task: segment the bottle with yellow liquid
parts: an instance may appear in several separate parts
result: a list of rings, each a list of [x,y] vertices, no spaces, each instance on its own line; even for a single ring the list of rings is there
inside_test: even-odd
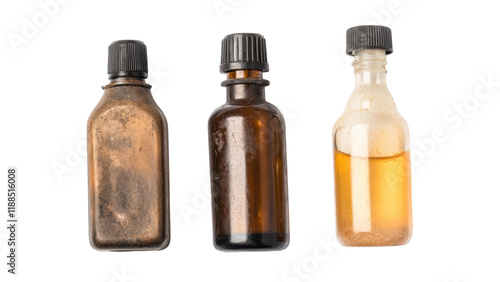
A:
[[[337,227],[337,237],[343,246],[394,246],[408,243],[412,235],[411,176],[409,145],[409,132],[407,124],[397,111],[394,101],[386,85],[386,55],[392,53],[392,38],[390,28],[382,26],[357,26],[347,30],[347,54],[355,57],[353,63],[355,78],[355,88],[341,117],[337,120],[333,130]]]

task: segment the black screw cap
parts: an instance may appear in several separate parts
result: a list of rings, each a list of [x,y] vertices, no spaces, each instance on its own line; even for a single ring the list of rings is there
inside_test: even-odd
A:
[[[111,43],[108,49],[108,75],[109,79],[119,77],[130,76],[134,77],[147,78],[148,74],[147,51],[146,46],[142,41],[136,40],[121,40]]]
[[[367,49],[378,49],[385,50],[386,54],[391,54],[393,51],[392,44],[392,40],[391,29],[387,27],[383,26],[369,25],[363,25],[350,28],[347,30],[346,47],[346,54],[353,56],[353,51]]]
[[[253,33],[234,33],[226,36],[222,41],[222,54],[221,59],[220,72],[223,73],[235,70],[260,70],[264,72],[269,71],[269,66],[267,62],[266,43],[265,39],[262,35]]]

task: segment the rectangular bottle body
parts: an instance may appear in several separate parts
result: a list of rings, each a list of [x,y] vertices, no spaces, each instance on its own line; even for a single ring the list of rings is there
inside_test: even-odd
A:
[[[106,104],[97,109],[89,120],[88,135],[89,202],[90,234],[91,245],[97,250],[152,250],[165,248],[169,242],[168,187],[168,150],[166,125],[162,112],[156,112],[156,105],[148,105],[148,99],[138,104],[137,101],[127,101],[128,96],[110,96],[121,99],[108,99]]]

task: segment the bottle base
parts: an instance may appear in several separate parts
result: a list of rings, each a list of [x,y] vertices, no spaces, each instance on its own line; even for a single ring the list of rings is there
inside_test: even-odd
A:
[[[214,246],[217,250],[224,251],[275,251],[282,250],[286,249],[289,243],[289,234],[279,233],[251,233],[247,234],[236,234],[224,235],[216,236],[214,242]]]
[[[405,245],[411,240],[412,234],[411,229],[406,228],[402,229],[398,229],[394,230],[386,230],[379,232],[357,232],[347,231],[342,234],[341,233],[337,234],[338,239],[340,243],[344,246],[349,247],[367,247],[390,246],[398,246]]]
[[[137,251],[158,251],[163,250],[169,246],[170,241],[170,237],[160,237],[156,240],[140,241],[141,240],[119,241],[100,241],[95,238],[90,238],[90,244],[92,248],[98,251],[122,252]]]

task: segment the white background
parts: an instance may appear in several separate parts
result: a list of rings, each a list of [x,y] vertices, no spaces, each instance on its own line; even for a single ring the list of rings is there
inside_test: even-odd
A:
[[[432,1],[428,0],[316,1],[215,0],[197,1],[81,1],[30,0],[26,1],[2,1],[0,9],[1,46],[0,161],[2,188],[6,190],[6,167],[17,166],[19,170],[19,275],[15,277],[6,272],[6,191],[0,193],[0,281],[95,281],[118,282],[141,281],[400,281],[460,282],[465,281],[499,281],[500,226],[499,177],[500,137],[498,123],[500,119],[499,16],[495,1]],[[101,86],[107,83],[107,46],[117,39],[139,39],[147,44],[153,95],[167,117],[170,131],[171,209],[172,240],[168,249],[158,252],[96,252],[88,244],[86,142],[86,120],[102,95]],[[225,35],[234,32],[256,32],[266,36],[270,71],[264,76],[271,81],[266,99],[280,108],[286,117],[289,176],[291,243],[285,251],[261,253],[222,253],[213,249],[209,197],[209,176],[207,120],[213,110],[225,102],[225,90],[219,86],[224,77],[218,70],[220,59],[220,42]],[[414,236],[408,246],[380,248],[344,248],[336,243],[331,130],[336,118],[341,114],[354,85],[351,61],[344,53],[346,28],[362,24],[381,24],[389,26],[393,31],[394,53],[388,57],[388,84],[400,112],[409,124],[412,139]],[[47,9],[43,3],[57,3]]]

